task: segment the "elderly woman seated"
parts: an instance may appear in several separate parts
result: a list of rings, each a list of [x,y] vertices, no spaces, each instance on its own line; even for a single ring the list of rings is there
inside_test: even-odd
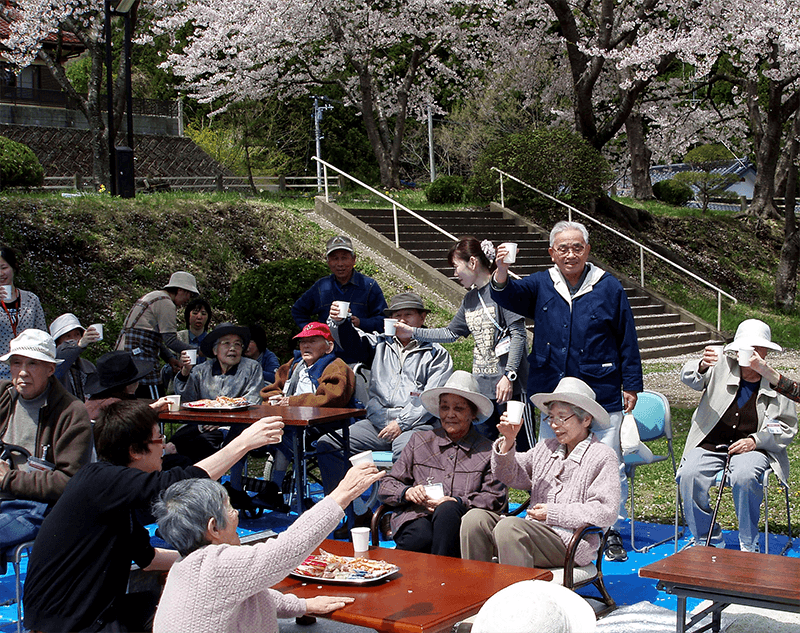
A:
[[[511,425],[504,413],[498,428],[502,436],[494,443],[491,458],[493,474],[509,487],[531,490],[530,506],[525,517],[503,517],[485,510],[472,510],[465,515],[461,528],[461,545],[464,558],[489,561],[496,555],[500,563],[529,567],[560,567],[564,563],[566,547],[576,528],[587,522],[606,529],[616,521],[620,498],[620,488],[617,457],[613,449],[601,443],[589,430],[593,420],[602,427],[609,424],[609,415],[596,401],[594,391],[580,379],[568,377],[560,381],[553,393],[543,393],[532,396],[533,403],[548,415],[545,419],[554,430],[556,438],[540,441],[533,449],[521,454],[515,452],[515,441],[520,425]],[[578,546],[576,565],[587,565],[596,553],[599,542],[596,535],[592,541],[584,541]]]
[[[277,618],[326,613],[342,607],[354,599],[319,596],[304,600],[289,594],[283,594],[271,588],[311,554],[344,515],[343,508],[382,476],[373,464],[362,464],[351,469],[333,492],[302,515],[278,538],[242,548],[237,534],[238,514],[231,506],[224,488],[207,480],[186,481],[170,487],[154,507],[162,536],[177,548],[183,558],[171,568],[157,612],[154,625],[154,633],[209,631],[221,633],[228,631],[278,631]]]
[[[261,404],[260,391],[263,385],[263,379],[261,367],[255,360],[243,357],[243,352],[249,346],[250,337],[248,328],[228,322],[219,325],[202,340],[201,349],[209,362],[193,365],[186,351],[181,353],[181,371],[175,376],[174,387],[175,393],[181,396],[182,401],[194,401],[202,399],[214,399],[220,396],[235,398],[243,397],[251,404]],[[256,511],[250,499],[243,490],[242,479],[246,457],[231,468],[229,488],[234,496],[234,502],[237,507],[250,512]],[[242,424],[232,424],[224,443],[226,444],[239,435],[246,426]]]
[[[467,372],[455,371],[444,386],[427,390],[420,396],[424,408],[441,420],[441,427],[413,434],[389,474],[380,485],[379,498],[383,503],[398,507],[391,521],[395,541],[399,549],[456,557],[461,557],[459,530],[464,513],[473,508],[497,512],[505,505],[506,487],[492,475],[490,466],[491,442],[476,431],[475,424],[486,420],[493,413],[493,403],[480,393],[476,378]]]
[[[727,345],[721,355],[712,347],[706,348],[701,359],[688,361],[682,369],[681,381],[703,394],[693,416],[677,477],[687,523],[696,540],[705,543],[711,530],[710,545],[724,546],[722,531],[718,523],[712,526],[709,490],[715,483],[717,474],[728,464],[728,475],[739,525],[739,542],[741,550],[758,552],[760,548],[758,527],[763,491],[761,483],[762,476],[768,466],[784,484],[790,475],[787,447],[797,433],[798,423],[794,404],[770,385],[771,377],[762,378],[763,359],[770,350],[781,351],[781,347],[772,341],[770,327],[760,320],[748,319],[739,324],[733,342]]]

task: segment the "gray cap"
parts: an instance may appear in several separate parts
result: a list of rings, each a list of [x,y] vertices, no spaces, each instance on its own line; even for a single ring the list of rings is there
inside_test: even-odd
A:
[[[336,250],[344,250],[355,254],[351,239],[346,236],[339,235],[328,240],[326,244],[326,257]]]
[[[198,290],[195,277],[190,273],[183,271],[179,271],[172,274],[168,283],[162,288],[165,289],[174,288],[186,290],[195,294],[199,295],[199,290]]]
[[[392,297],[389,307],[384,310],[384,313],[389,317],[393,312],[404,309],[414,309],[426,312],[430,312],[430,310],[426,308],[420,295],[410,292],[401,293]]]

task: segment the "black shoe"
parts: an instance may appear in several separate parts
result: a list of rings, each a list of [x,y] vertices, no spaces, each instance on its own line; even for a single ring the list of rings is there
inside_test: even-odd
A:
[[[227,491],[230,499],[231,506],[239,511],[245,518],[254,519],[260,517],[263,512],[263,508],[259,508],[254,505],[252,500],[248,494],[244,491],[233,488],[230,482],[225,482],[223,485]]]
[[[354,519],[354,527],[371,527],[371,522],[373,515],[372,509],[368,509],[364,514],[355,514]]]
[[[611,530],[608,535],[606,543],[606,548],[604,557],[606,561],[622,562],[627,561],[628,557],[627,553],[623,545],[621,536],[618,532]]]
[[[277,483],[270,481],[265,484],[260,492],[256,495],[256,499],[261,503],[276,511],[283,513],[287,513],[291,510],[286,503],[280,488]]]
[[[337,540],[341,540],[350,541],[350,528],[345,524],[336,529],[333,533],[333,538]]]

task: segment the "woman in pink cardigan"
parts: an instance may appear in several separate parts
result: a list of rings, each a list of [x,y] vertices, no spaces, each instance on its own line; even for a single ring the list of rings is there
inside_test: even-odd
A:
[[[226,490],[218,483],[210,480],[192,479],[170,486],[153,508],[162,536],[178,550],[182,557],[171,569],[155,616],[154,633],[216,633],[251,632],[278,633],[277,618],[329,613],[352,602],[353,598],[319,596],[304,600],[290,594],[283,594],[270,588],[282,579],[316,549],[344,516],[344,508],[384,474],[371,463],[353,467],[333,492],[299,517],[287,530],[276,538],[255,545],[241,547],[237,532],[238,512],[231,507]]]
[[[563,566],[567,546],[576,528],[587,522],[606,529],[616,522],[620,499],[620,488],[617,456],[611,448],[599,442],[589,430],[593,420],[602,427],[609,424],[609,415],[596,401],[594,392],[585,382],[568,376],[560,381],[553,393],[535,394],[530,400],[548,416],[541,423],[550,423],[557,438],[540,441],[533,449],[521,454],[515,452],[515,438],[521,426],[509,424],[504,413],[498,426],[501,436],[494,442],[491,461],[494,476],[511,488],[531,490],[530,506],[524,517],[503,517],[487,510],[471,509],[462,520],[460,535],[462,558],[490,561],[495,554],[501,564],[543,568]],[[582,540],[576,555],[576,563],[581,566],[590,563],[597,550],[599,537],[593,534],[593,541]]]

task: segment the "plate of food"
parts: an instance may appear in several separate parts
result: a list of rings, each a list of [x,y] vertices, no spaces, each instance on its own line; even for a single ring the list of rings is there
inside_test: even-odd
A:
[[[342,557],[320,550],[319,554],[310,556],[294,570],[289,574],[293,577],[316,582],[338,584],[363,584],[375,582],[388,578],[400,570],[397,565],[381,560],[362,558]]]
[[[238,398],[232,398],[223,396],[219,396],[215,399],[203,399],[191,402],[183,403],[182,408],[190,409],[209,410],[221,410],[230,411],[241,410],[249,408],[252,404],[242,397]]]

